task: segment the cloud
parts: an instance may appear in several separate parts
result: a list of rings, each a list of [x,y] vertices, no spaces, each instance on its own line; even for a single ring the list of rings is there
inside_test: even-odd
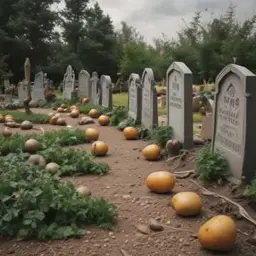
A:
[[[226,0],[125,0],[98,0],[99,3],[104,12],[109,14],[113,21],[114,26],[118,29],[120,28],[120,24],[123,20],[137,29],[144,37],[147,42],[151,43],[154,37],[160,37],[163,32],[167,37],[171,38],[176,36],[177,32],[184,24],[184,20],[188,22],[193,18],[195,11],[202,11],[208,8],[209,12],[205,17],[207,18],[211,18],[211,12],[213,12],[215,17],[225,13],[228,7],[231,3],[238,7],[236,9],[237,16],[241,21],[253,15],[256,11],[256,0],[232,0],[234,1]],[[94,0],[90,2],[96,2]]]

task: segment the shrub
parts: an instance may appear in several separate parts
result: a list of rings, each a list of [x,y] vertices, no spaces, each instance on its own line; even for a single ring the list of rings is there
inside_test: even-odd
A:
[[[79,237],[85,234],[84,225],[89,225],[94,224],[106,228],[111,228],[116,222],[117,216],[116,209],[114,205],[102,199],[95,199],[82,197],[78,194],[74,185],[70,182],[63,183],[57,175],[53,175],[37,166],[30,165],[24,161],[22,154],[9,157],[5,157],[1,159],[0,176],[0,235],[7,237],[17,237],[21,239],[27,239],[32,238],[41,239],[62,239],[72,237]]]
[[[254,178],[254,179],[251,184],[252,185],[248,185],[245,190],[244,192],[244,196],[248,197],[251,200],[255,203],[256,201],[256,178]]]
[[[159,126],[152,131],[151,135],[151,139],[156,143],[160,145],[160,147],[164,148],[168,140],[171,140],[173,137],[173,128],[169,126]]]
[[[210,146],[204,146],[200,151],[196,159],[196,170],[199,175],[199,178],[204,181],[206,181],[213,182],[218,180],[221,179],[225,180],[227,177],[231,175],[230,169],[227,161],[224,157],[220,151],[218,151],[212,152]]]

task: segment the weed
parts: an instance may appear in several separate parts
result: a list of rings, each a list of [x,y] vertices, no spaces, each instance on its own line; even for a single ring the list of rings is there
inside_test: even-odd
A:
[[[151,139],[156,143],[160,145],[160,147],[164,148],[168,140],[171,140],[173,137],[173,128],[169,126],[159,126],[153,130],[151,134]]]
[[[204,181],[213,182],[217,181],[221,179],[225,180],[227,177],[231,175],[230,169],[227,161],[224,157],[220,151],[218,151],[212,152],[210,146],[204,146],[200,151],[196,159],[196,170],[199,175],[199,178]]]

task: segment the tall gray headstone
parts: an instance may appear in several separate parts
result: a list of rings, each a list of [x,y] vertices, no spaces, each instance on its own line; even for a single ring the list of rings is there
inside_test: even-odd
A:
[[[256,176],[256,162],[255,151],[256,139],[255,135],[256,125],[255,115],[256,103],[256,75],[254,74],[246,68],[235,64],[230,64],[223,69],[216,78],[216,89],[214,109],[213,142],[212,141],[213,150],[220,150],[223,154],[229,163],[232,173],[231,182],[240,183],[243,179],[247,184]]]
[[[71,65],[70,64],[67,68],[66,72],[64,76],[63,83],[63,93],[64,99],[71,99],[72,93],[75,89],[75,75],[73,70],[72,69]]]
[[[128,115],[132,118],[137,122],[141,122],[141,117],[142,91],[140,77],[138,74],[132,73],[129,78],[128,83],[129,96],[128,103]]]
[[[183,149],[189,149],[193,148],[193,103],[192,94],[193,76],[191,71],[184,63],[180,62],[173,62],[168,69],[166,74],[167,92],[167,103],[168,121],[168,125],[173,127],[174,137],[183,143]]]
[[[101,105],[106,108],[108,109],[112,109],[112,84],[111,77],[106,75],[102,75],[100,79],[102,93],[101,94],[102,99],[101,101]]]
[[[79,74],[78,83],[78,97],[83,98],[85,97],[90,98],[90,74],[85,70],[81,70]]]
[[[155,87],[154,87],[156,83],[154,79],[154,77],[153,70],[150,68],[146,68],[143,73],[142,76],[142,105],[141,118],[141,122],[144,127],[150,131],[151,131],[158,126],[158,114],[157,99],[157,95]]]
[[[32,100],[43,100],[45,99],[44,94],[44,83],[45,77],[43,72],[41,71],[35,75],[34,83],[31,89],[31,94]]]
[[[97,72],[93,72],[92,75],[91,80],[91,84],[90,99],[90,103],[96,105],[100,105],[101,103],[101,89],[100,80],[98,76]]]

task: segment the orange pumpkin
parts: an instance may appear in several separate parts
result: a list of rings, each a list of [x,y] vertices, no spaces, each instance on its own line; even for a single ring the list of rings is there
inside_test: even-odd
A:
[[[66,124],[66,122],[64,118],[59,117],[57,120],[56,124],[60,126],[65,126]]]
[[[237,235],[237,230],[236,225],[232,218],[228,216],[223,215],[219,215],[212,218],[202,225],[199,231],[198,238],[200,243],[203,248],[208,249],[214,251],[222,252],[226,252],[232,250],[236,241]]]
[[[91,149],[91,153],[96,156],[105,156],[107,154],[108,150],[108,146],[105,142],[101,141],[96,141],[94,142],[93,143]]]
[[[2,116],[0,113],[0,123],[4,123],[5,122],[5,118],[3,114]]]
[[[89,142],[97,141],[99,137],[99,131],[94,128],[87,128],[85,131],[86,141]]]
[[[85,104],[89,103],[89,99],[86,97],[82,99],[82,103]]]
[[[133,127],[126,127],[123,131],[123,133],[126,139],[129,140],[133,140],[138,139],[139,135],[139,133],[137,129]]]
[[[77,109],[73,109],[70,114],[70,117],[74,118],[78,118],[80,114],[79,110]]]
[[[151,161],[155,161],[159,159],[160,153],[160,148],[159,146],[155,144],[153,144],[146,146],[142,151],[143,156],[144,154],[145,159]]]
[[[160,171],[152,173],[146,178],[146,184],[149,189],[153,192],[160,193],[165,193],[169,192],[174,188],[176,179],[174,175],[171,173],[167,171]]]
[[[201,211],[202,207],[202,203],[201,199],[199,195],[193,192],[180,192],[173,196],[171,201],[171,205],[176,212],[178,214],[182,216],[193,216],[198,215]]]
[[[54,116],[50,118],[49,123],[52,125],[56,125],[57,121],[59,117],[58,116]]]
[[[98,119],[98,121],[101,126],[105,126],[108,125],[108,124],[110,120],[109,116],[105,115],[101,115]]]
[[[100,114],[98,110],[96,109],[91,109],[88,114],[91,118],[98,118]]]

